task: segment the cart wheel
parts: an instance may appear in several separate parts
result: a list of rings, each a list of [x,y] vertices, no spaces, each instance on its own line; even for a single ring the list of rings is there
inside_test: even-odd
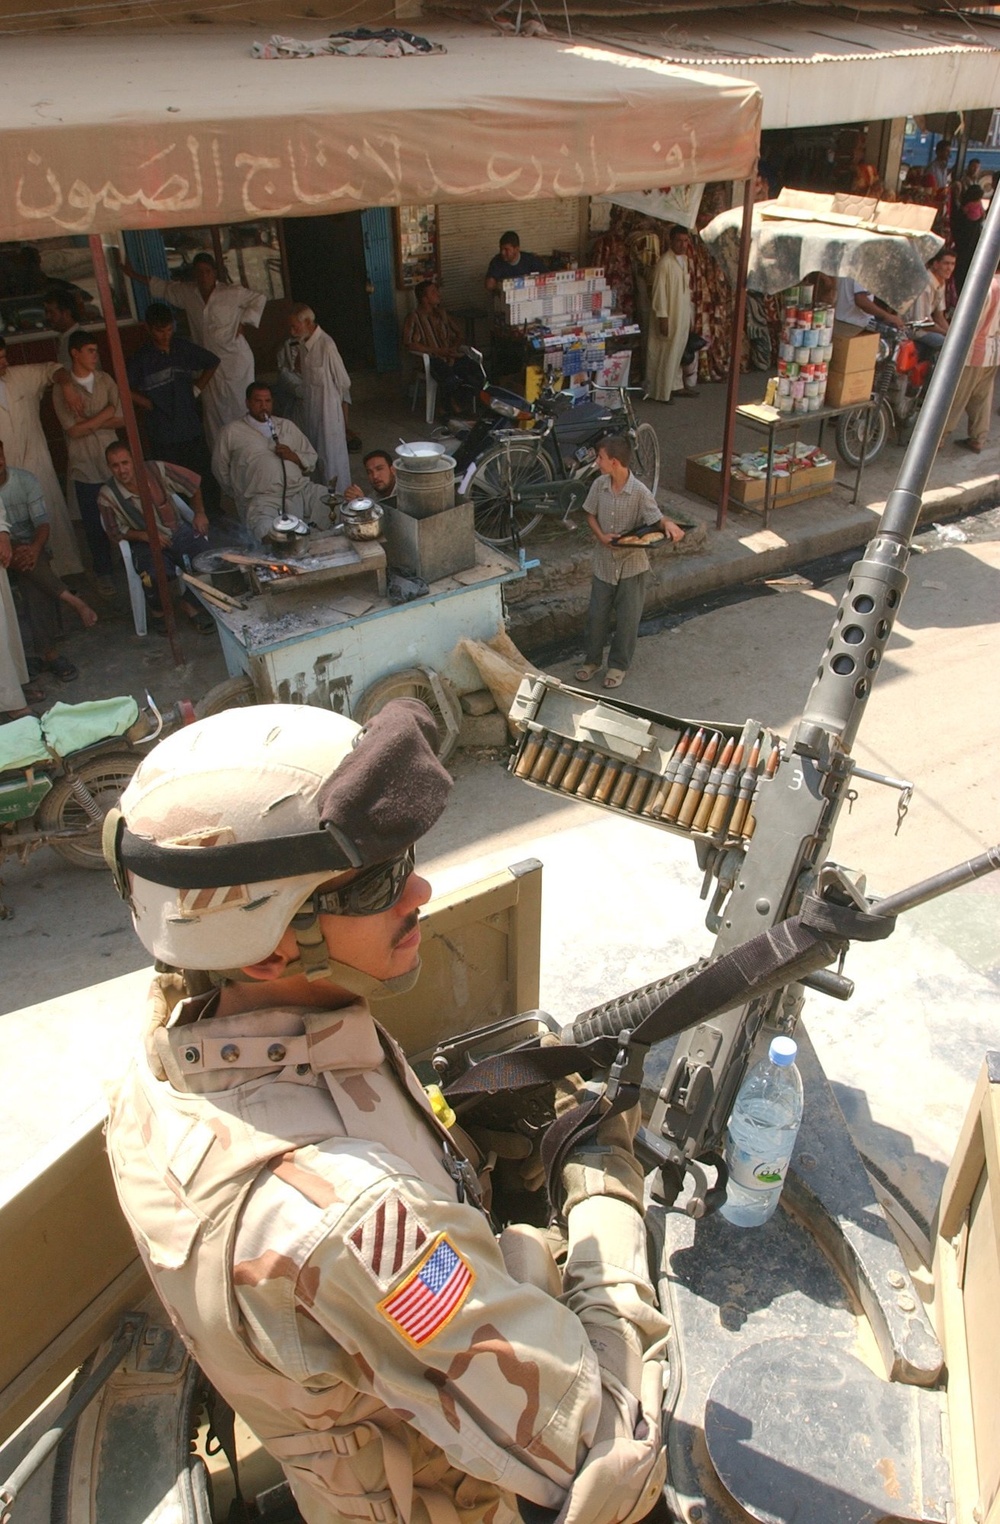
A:
[[[195,715],[198,720],[232,709],[251,706],[257,702],[252,678],[245,674],[229,678],[215,685],[195,705]]]
[[[655,496],[658,488],[660,473],[660,449],[658,437],[652,425],[647,422],[640,422],[636,428],[634,442],[634,474],[648,489]]]
[[[863,444],[865,466],[871,463],[881,454],[889,435],[891,420],[887,404],[883,402],[879,408],[872,412],[865,410],[854,410],[841,415],[837,420],[836,431],[836,443],[838,451],[847,465],[856,468],[860,463]]]
[[[72,790],[72,776],[60,777],[40,804],[37,817],[40,831],[80,830],[81,835],[71,840],[52,841],[48,844],[73,866],[93,870],[103,870],[106,866],[102,851],[101,824],[92,824],[90,816]],[[75,767],[73,775],[85,785],[104,815],[117,804],[140,762],[140,754],[132,752],[112,752],[94,756]]]
[[[486,451],[480,458],[469,489],[474,509],[475,530],[484,541],[497,547],[509,544],[516,533],[520,539],[526,538],[541,520],[542,513],[514,506],[512,497],[522,487],[540,485],[553,480],[553,468],[548,456],[536,441],[526,439],[505,441]]]
[[[354,708],[352,716],[357,723],[364,725],[390,700],[400,698],[417,698],[432,712],[439,731],[438,757],[444,763],[456,746],[461,720],[461,705],[449,681],[429,668],[415,667],[402,670],[378,680],[367,688]]]

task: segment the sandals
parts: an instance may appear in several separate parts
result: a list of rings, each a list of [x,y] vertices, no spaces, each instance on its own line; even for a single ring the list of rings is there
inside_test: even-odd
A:
[[[620,687],[626,675],[626,671],[619,669],[609,668],[604,679],[603,686],[606,689],[615,689]]]
[[[598,670],[600,663],[593,664],[585,664],[575,671],[575,679],[580,682],[589,682]]]
[[[61,683],[70,683],[78,679],[79,675],[78,668],[66,658],[62,656],[56,656],[47,664],[47,668]]]

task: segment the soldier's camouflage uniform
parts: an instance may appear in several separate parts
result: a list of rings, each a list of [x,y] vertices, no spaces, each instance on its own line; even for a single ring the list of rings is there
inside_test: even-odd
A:
[[[380,1524],[513,1524],[517,1495],[556,1510],[595,1437],[601,1406],[601,1377],[587,1333],[571,1307],[510,1278],[486,1216],[465,1201],[446,1160],[447,1137],[397,1046],[376,1026],[364,1001],[335,1011],[274,1010],[208,1020],[215,997],[179,1000],[175,982],[168,975],[155,982],[147,1043],[113,1098],[107,1138],[119,1196],[157,1291],[198,1364],[283,1467],[308,1524],[349,1520]],[[596,1285],[587,1294],[618,1315],[624,1310],[649,1345],[666,1326],[642,1287]]]

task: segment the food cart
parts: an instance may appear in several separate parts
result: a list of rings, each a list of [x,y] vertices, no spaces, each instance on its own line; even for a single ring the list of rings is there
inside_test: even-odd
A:
[[[363,723],[392,697],[415,696],[427,703],[439,721],[442,759],[454,749],[461,720],[460,695],[482,687],[482,678],[469,658],[456,649],[462,636],[487,641],[504,629],[503,586],[524,576],[516,561],[477,540],[474,565],[429,583],[427,594],[396,604],[388,597],[385,549],[375,541],[351,541],[332,533],[312,533],[300,548],[242,560],[246,589],[242,596],[196,586],[192,589],[216,621],[229,678],[208,693],[198,707],[199,716],[254,702],[307,703],[333,709]]]

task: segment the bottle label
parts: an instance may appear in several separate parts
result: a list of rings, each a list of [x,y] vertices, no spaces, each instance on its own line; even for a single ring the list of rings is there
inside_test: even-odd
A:
[[[787,1173],[787,1162],[776,1163],[739,1147],[730,1136],[727,1142],[726,1161],[732,1181],[744,1189],[769,1191],[782,1184]]]

